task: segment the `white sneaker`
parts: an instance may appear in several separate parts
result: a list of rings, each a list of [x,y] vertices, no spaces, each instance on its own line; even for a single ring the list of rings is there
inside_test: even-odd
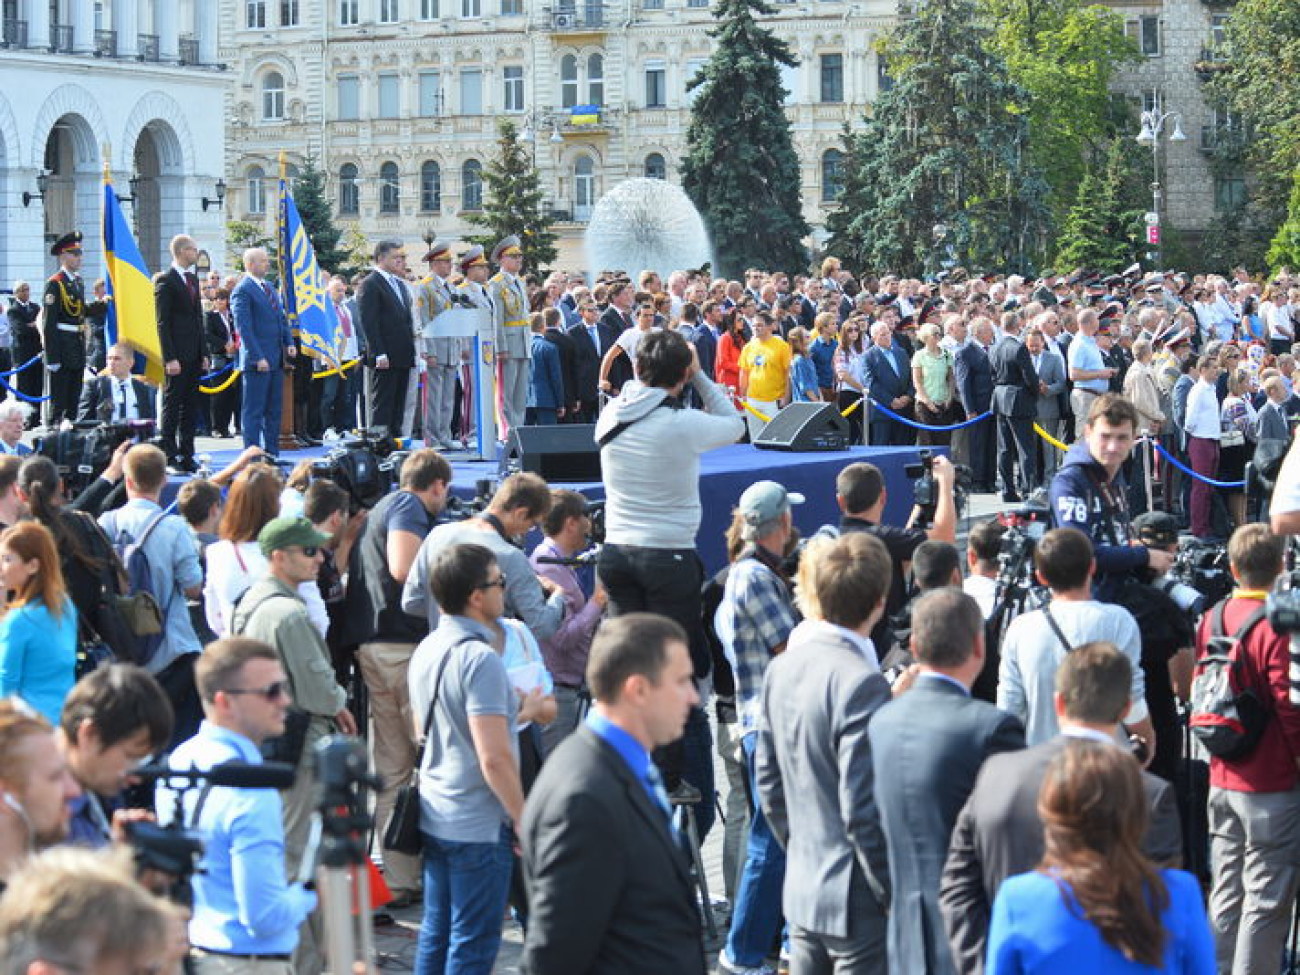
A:
[[[720,953],[717,966],[718,971],[732,975],[776,975],[775,969],[765,963],[755,967],[741,966],[731,961],[725,948]]]

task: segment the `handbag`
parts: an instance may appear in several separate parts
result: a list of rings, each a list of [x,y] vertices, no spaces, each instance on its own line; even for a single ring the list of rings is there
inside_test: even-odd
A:
[[[469,636],[450,647],[439,662],[434,679],[431,697],[410,781],[400,789],[396,797],[392,813],[383,837],[383,849],[414,856],[420,855],[423,847],[420,831],[420,808],[419,781],[427,743],[435,712],[442,675],[454,649],[464,643],[475,639]]]

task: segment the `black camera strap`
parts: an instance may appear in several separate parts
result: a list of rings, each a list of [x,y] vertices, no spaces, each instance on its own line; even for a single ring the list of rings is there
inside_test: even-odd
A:
[[[1043,613],[1050,627],[1067,654],[1071,652],[1074,648],[1064,634],[1061,628],[1052,613],[1049,606],[1043,606]]]
[[[490,525],[503,540],[508,544],[514,547],[518,548],[522,547],[518,541],[510,536],[507,532],[504,525],[499,518],[490,512],[485,511],[479,515],[479,519]]]

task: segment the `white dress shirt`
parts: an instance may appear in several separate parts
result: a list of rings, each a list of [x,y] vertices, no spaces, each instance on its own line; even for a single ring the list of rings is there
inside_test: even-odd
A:
[[[1220,421],[1220,409],[1215,385],[1199,379],[1188,395],[1184,428],[1188,435],[1204,439],[1219,440],[1221,428]]]

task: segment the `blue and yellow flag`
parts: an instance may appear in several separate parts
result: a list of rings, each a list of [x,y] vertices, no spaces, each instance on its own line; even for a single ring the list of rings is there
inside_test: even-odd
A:
[[[290,325],[305,353],[326,363],[332,368],[340,365],[338,350],[343,343],[333,303],[328,300],[325,288],[327,280],[320,270],[313,248],[285,178],[283,158],[281,164],[279,217],[278,224],[279,240],[278,255],[282,301]]]
[[[162,350],[157,330],[153,288],[151,277],[127,223],[106,169],[104,179],[103,220],[103,245],[107,265],[106,288],[108,303],[106,323],[106,340],[108,344],[123,341],[145,357],[144,374],[153,384],[161,383],[163,378]]]
[[[595,125],[600,122],[600,106],[595,104],[573,106],[570,110],[570,124],[576,126]]]

